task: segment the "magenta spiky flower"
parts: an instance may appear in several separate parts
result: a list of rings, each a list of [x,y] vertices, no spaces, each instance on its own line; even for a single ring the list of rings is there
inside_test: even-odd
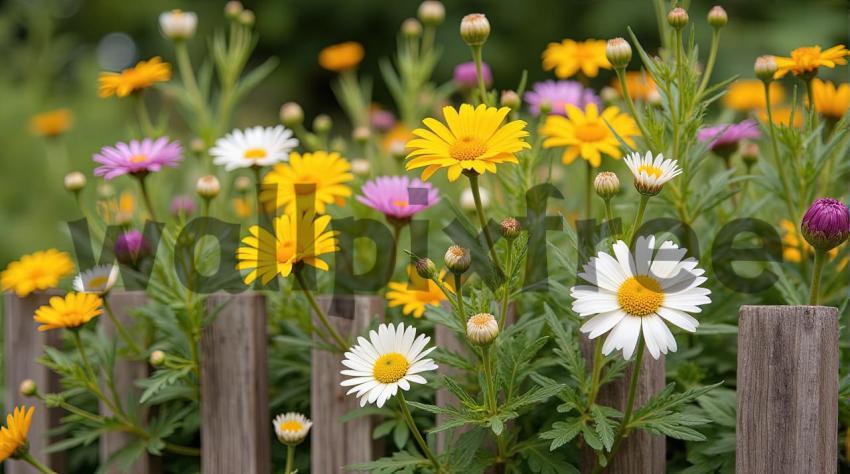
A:
[[[801,226],[801,233],[810,245],[821,250],[828,251],[840,245],[850,237],[850,211],[846,205],[839,201],[831,198],[820,198],[815,201],[806,212],[802,219]]]
[[[138,260],[142,255],[147,254],[149,247],[141,231],[133,229],[122,233],[116,240],[114,247],[115,255],[120,263],[132,264]]]
[[[455,68],[453,74],[454,81],[459,88],[464,90],[473,89],[478,87],[477,74],[475,63],[471,61],[459,64]],[[482,63],[482,75],[485,86],[489,88],[491,86],[493,79],[490,68],[486,63]]]
[[[761,133],[756,122],[748,119],[736,124],[727,124],[705,127],[698,131],[698,140],[702,142],[710,142],[709,148],[713,151],[718,152],[733,152],[737,149],[739,142],[745,139],[757,139],[761,137]]]
[[[155,140],[146,138],[141,141],[132,140],[128,143],[120,142],[112,146],[103,147],[98,153],[93,156],[93,160],[101,164],[93,173],[97,176],[102,176],[108,180],[126,174],[142,176],[148,173],[159,171],[163,166],[176,167],[182,159],[182,147],[178,141],[169,141],[169,137],[162,137]]]
[[[416,214],[436,204],[439,200],[439,192],[429,183],[424,183],[417,178],[411,179],[407,176],[380,176],[365,183],[361,189],[362,195],[357,196],[357,200],[385,215],[389,220],[406,221]]]
[[[531,91],[525,93],[525,100],[529,105],[530,112],[537,117],[540,113],[542,103],[548,103],[552,114],[566,116],[566,105],[570,104],[582,109],[591,102],[602,108],[602,102],[591,89],[585,87],[578,81],[561,80],[561,81],[548,80],[543,82],[535,83]]]

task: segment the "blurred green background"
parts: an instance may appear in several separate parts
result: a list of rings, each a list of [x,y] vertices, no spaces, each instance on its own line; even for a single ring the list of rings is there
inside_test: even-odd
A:
[[[62,176],[71,169],[81,170],[91,178],[91,155],[101,147],[129,137],[129,126],[134,117],[131,100],[98,99],[96,77],[100,69],[119,69],[156,55],[172,62],[173,49],[159,33],[157,14],[175,8],[198,12],[200,30],[190,45],[195,59],[203,55],[209,33],[226,25],[222,13],[224,2],[164,0],[128,1],[100,0],[7,0],[0,8],[0,49],[3,60],[0,77],[0,227],[3,231],[0,266],[25,253],[51,246],[69,249],[64,221],[80,217],[70,196],[62,189]],[[260,39],[252,61],[257,63],[272,55],[280,59],[279,67],[249,98],[236,114],[234,126],[276,123],[280,103],[293,100],[303,104],[308,121],[318,113],[328,113],[343,120],[328,85],[332,75],[318,67],[315,56],[323,46],[354,39],[364,44],[367,55],[360,72],[375,77],[375,101],[389,104],[389,95],[378,78],[377,60],[393,55],[398,27],[405,18],[415,16],[419,1],[261,0],[244,2],[256,15],[256,29]],[[653,50],[658,43],[654,13],[650,0],[615,0],[453,1],[446,1],[447,17],[437,36],[444,53],[435,77],[440,82],[450,79],[453,65],[469,59],[469,53],[456,32],[462,15],[473,12],[486,13],[494,30],[484,50],[485,60],[492,66],[497,89],[515,88],[524,68],[532,81],[553,78],[540,67],[540,54],[549,42],[569,38],[580,39],[625,36],[629,24],[647,48]],[[729,25],[724,29],[715,78],[751,74],[753,59],[760,54],[784,54],[800,45],[848,43],[847,1],[738,0],[720,3],[729,11]],[[33,114],[60,107],[70,108],[75,116],[74,128],[65,137],[70,165],[59,156],[47,156],[48,143],[28,133],[27,122]],[[706,45],[711,31],[703,19],[714,2],[693,1],[686,7],[697,24],[698,41]],[[611,79],[612,73],[603,71],[593,84],[597,90]],[[829,73],[831,79],[846,81],[847,67]],[[173,137],[188,140],[175,118]]]

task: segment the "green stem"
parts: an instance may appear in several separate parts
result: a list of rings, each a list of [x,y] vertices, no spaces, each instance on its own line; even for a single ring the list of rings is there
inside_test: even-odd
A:
[[[652,142],[650,135],[644,124],[641,116],[639,115],[633,100],[630,95],[625,75],[625,68],[617,68],[615,71],[621,87],[623,98],[627,105],[631,114],[635,121],[648,148],[652,151],[653,155],[657,154],[656,148]]]
[[[398,246],[401,231],[405,224],[393,220],[391,223],[393,227],[393,234],[387,272],[386,281],[390,281],[392,278],[395,270]]]
[[[704,73],[698,90],[697,97],[701,96],[706,88],[710,79],[715,64],[717,53],[719,48],[720,30],[717,28],[713,28],[710,53]]]
[[[416,425],[409,411],[406,400],[402,391],[400,390],[398,394],[399,405],[406,423],[412,434],[425,455],[432,464],[437,474],[441,474],[445,472],[442,466],[438,462],[436,458],[431,451]]]
[[[484,213],[480,195],[480,192],[477,174],[471,173],[467,175],[469,179],[478,218],[487,243],[490,251],[491,257],[498,271],[503,274],[502,269],[498,259],[493,239],[490,233]]]
[[[810,131],[814,129],[816,120],[816,110],[814,101],[813,84],[813,78],[809,77],[804,80],[806,87],[808,99],[808,128]]]
[[[286,474],[290,474],[293,472],[294,464],[295,446],[291,444],[287,444],[287,448],[286,463],[284,473]]]
[[[482,348],[482,363],[485,375],[487,386],[487,399],[486,401],[488,410],[490,415],[495,415],[497,410],[495,380],[493,376],[493,370],[491,365],[492,357],[491,348],[488,346]]]
[[[156,138],[158,135],[152,122],[142,93],[135,94],[136,100],[137,115],[142,133],[148,137],[152,138]]]
[[[165,443],[164,449],[169,452],[182,455],[188,456],[199,457],[201,454],[201,450],[197,448],[184,446],[171,443]]]
[[[586,161],[586,178],[585,201],[585,219],[592,219],[593,189],[593,167],[589,161]]]
[[[641,224],[642,224],[643,218],[650,196],[644,195],[642,194],[638,209],[630,234],[629,239],[627,243],[630,244],[635,237],[638,230]]]
[[[58,474],[37,460],[28,452],[27,452],[21,456],[21,460],[22,460],[28,463],[41,473],[44,474]]]
[[[335,341],[337,348],[340,352],[344,352],[348,349],[348,345],[344,339],[339,334],[336,330],[330,323],[324,312],[318,305],[314,297],[307,286],[303,276],[299,271],[295,271],[295,276],[298,283],[313,310],[320,320],[325,329]]]
[[[471,46],[472,54],[475,65],[481,103],[489,106],[488,99],[489,99],[484,80],[482,72],[482,48],[481,44],[476,46]]]
[[[604,199],[604,204],[607,223],[611,237],[611,246],[616,241],[618,237],[618,233],[614,229],[614,217],[613,208],[611,203],[611,199]]]
[[[798,222],[796,210],[794,205],[791,199],[790,188],[785,172],[784,164],[781,160],[779,150],[772,113],[769,82],[764,82],[764,86],[766,105],[766,112],[767,116],[772,148],[776,167],[783,189],[783,197],[789,213],[789,218],[794,222]]]
[[[176,60],[181,79],[190,96],[193,101],[201,123],[203,127],[208,127],[208,113],[204,99],[194,74],[187,46],[185,41],[176,41],[175,48]]]
[[[588,399],[588,408],[590,408],[595,402],[599,389],[599,383],[601,376],[601,371],[603,366],[602,349],[602,337],[597,337],[594,346],[593,367],[592,367],[591,390]]]
[[[103,294],[103,306],[109,318],[118,332],[120,336],[135,355],[141,355],[142,351],[136,342],[132,340],[126,329],[114,313],[112,308],[108,301],[108,296]]]
[[[75,345],[80,355],[85,370],[90,380],[95,384],[97,384],[97,378],[84,349],[82,343],[81,338],[79,334],[79,329],[75,329],[71,330]]]
[[[465,327],[467,317],[465,312],[463,296],[462,285],[462,274],[455,272],[452,274],[454,275],[455,293],[457,301],[459,314],[459,320],[462,327]]]
[[[503,286],[503,290],[499,325],[500,331],[504,328],[507,321],[508,306],[511,293],[511,287],[513,271],[513,242],[509,240],[507,243],[506,266],[506,270],[507,272],[505,282]]]
[[[826,251],[816,248],[814,258],[814,266],[811,285],[809,305],[814,305],[818,304],[822,272],[826,259]]]
[[[152,221],[157,221],[156,217],[146,182],[146,175],[144,174],[136,175],[136,176],[139,183],[142,197],[147,210],[150,217]]]

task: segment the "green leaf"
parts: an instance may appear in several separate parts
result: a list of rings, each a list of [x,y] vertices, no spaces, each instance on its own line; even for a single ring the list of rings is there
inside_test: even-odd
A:
[[[610,452],[614,441],[614,429],[615,425],[606,415],[599,405],[594,404],[589,411],[595,424],[596,432],[606,449]]]
[[[523,449],[522,453],[525,458],[531,472],[538,474],[579,474],[579,471],[571,464],[554,453],[544,451],[535,446],[530,446]]]
[[[585,421],[580,418],[573,418],[566,421],[559,421],[552,424],[552,429],[544,432],[539,435],[540,438],[545,439],[552,440],[549,449],[553,451],[566,444],[576,437],[585,425]]]
[[[393,453],[392,457],[385,457],[372,462],[362,463],[345,466],[346,470],[371,472],[373,474],[389,474],[398,473],[413,474],[418,467],[430,466],[430,462],[426,459],[416,456],[404,451]]]
[[[592,430],[584,423],[581,428],[581,432],[586,443],[592,448],[597,451],[603,449],[603,444],[601,440],[594,430]]]

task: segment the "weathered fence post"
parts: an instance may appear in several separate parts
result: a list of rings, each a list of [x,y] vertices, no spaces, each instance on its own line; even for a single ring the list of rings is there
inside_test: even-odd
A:
[[[5,408],[8,413],[17,405],[36,406],[29,432],[29,446],[33,455],[57,472],[64,472],[64,456],[62,452],[46,455],[42,453],[49,444],[48,431],[58,426],[63,412],[59,409],[49,409],[42,403],[34,398],[23,397],[19,392],[19,384],[26,379],[32,379],[43,393],[57,392],[61,390],[58,376],[35,360],[42,355],[44,346],[58,346],[61,342],[61,331],[37,332],[38,325],[33,318],[36,308],[49,303],[49,297],[63,295],[62,291],[35,292],[23,299],[9,292],[5,296],[4,334],[5,372]],[[8,460],[5,464],[6,474],[34,474],[38,472],[23,461]]]
[[[201,339],[201,386],[202,444],[201,469],[204,474],[268,474],[270,470],[270,439],[271,419],[269,415],[267,393],[267,337],[265,299],[261,294],[248,292],[234,295],[218,293],[209,296],[207,300],[208,312],[220,311],[214,320],[204,328]]]
[[[839,376],[838,372],[839,356],[838,342],[839,332],[838,310],[832,307],[814,306],[742,306],[740,310],[737,369],[737,435],[736,472],[741,474],[760,473],[836,473]]]
[[[343,466],[373,460],[379,455],[372,437],[372,431],[375,425],[375,417],[362,417],[342,424],[339,419],[348,412],[359,408],[358,398],[345,395],[346,388],[339,385],[345,377],[340,375],[342,354],[314,349],[312,355],[311,400],[312,437],[311,472],[319,474],[343,472]],[[361,335],[375,321],[382,321],[385,313],[385,301],[381,297],[362,295],[349,296],[322,296],[317,298],[320,308],[325,311],[332,325],[345,338],[351,335]],[[321,326],[314,314],[314,325]]]
[[[666,446],[665,437],[652,435],[642,430],[632,431],[622,443],[620,448],[613,460],[606,468],[605,472],[612,474],[653,474],[666,472]],[[654,395],[665,388],[665,362],[663,354],[657,361],[647,352],[643,357],[634,404],[635,410],[643,405]],[[628,389],[634,365],[628,365],[621,377],[601,387],[597,397],[597,404],[613,407],[621,411],[625,410],[628,396]],[[592,363],[596,340],[588,340],[585,335],[580,335],[581,352],[588,364]],[[591,472],[596,462],[596,457],[592,449],[584,448],[582,460],[582,473]]]

